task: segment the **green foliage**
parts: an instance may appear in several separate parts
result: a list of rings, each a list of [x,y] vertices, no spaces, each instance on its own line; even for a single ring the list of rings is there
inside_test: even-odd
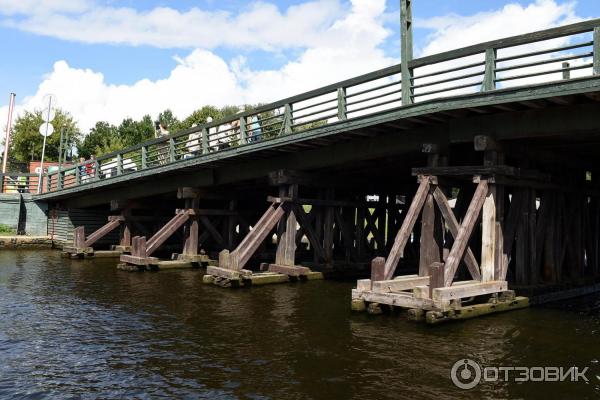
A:
[[[35,110],[32,112],[27,111],[16,119],[12,136],[10,142],[10,153],[12,158],[18,162],[27,162],[31,160],[37,160],[41,159],[43,143],[43,137],[39,132],[39,127],[43,123],[42,114],[42,110]],[[76,124],[70,114],[57,108],[56,116],[52,123],[54,127],[54,133],[47,138],[45,158],[48,161],[57,161],[59,152],[60,132],[63,127],[78,142],[79,136]]]
[[[211,117],[214,121],[220,119],[221,111],[217,108],[213,106],[205,106],[195,111],[189,116],[181,122],[180,127],[182,129],[188,129],[195,125],[200,125],[206,123],[207,118]]]
[[[130,118],[124,120],[118,128],[118,137],[124,147],[127,147],[135,145],[154,137],[155,128],[152,120],[150,116],[146,114],[141,121],[134,121]]]
[[[79,155],[89,160],[90,155],[94,154],[98,156],[104,154],[99,151],[103,147],[117,137],[117,128],[107,122],[100,121],[93,127],[83,141],[79,146]]]
[[[16,230],[12,228],[9,226],[2,224],[0,224],[0,235],[12,235],[16,234]]]
[[[159,121],[165,125],[170,132],[171,133],[173,133],[181,129],[180,124],[181,124],[179,120],[175,117],[170,109],[168,109],[160,113],[158,117],[158,121]]]

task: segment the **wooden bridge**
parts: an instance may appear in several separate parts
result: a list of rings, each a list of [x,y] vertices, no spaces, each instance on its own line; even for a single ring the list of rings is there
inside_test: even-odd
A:
[[[100,157],[91,164],[77,165],[44,175],[36,201],[47,202],[50,208],[106,210],[108,223],[94,233],[78,227],[68,251],[74,254],[92,254],[94,244],[108,233],[120,229],[121,262],[135,269],[158,265],[160,252],[174,252],[173,260],[208,264],[209,273],[218,284],[244,283],[312,276],[311,268],[349,272],[371,267],[371,279],[359,281],[353,296],[355,307],[369,306],[375,312],[383,304],[413,309],[416,320],[427,311],[430,322],[480,313],[482,308],[465,308],[468,301],[486,295],[485,308],[508,309],[526,304],[508,288],[530,295],[573,294],[593,290],[600,276],[600,193],[595,160],[600,153],[600,19],[483,43],[413,60],[409,9],[404,9],[402,63],[238,114],[230,119],[207,124]],[[2,176],[3,191],[27,191],[38,184],[34,177]]]

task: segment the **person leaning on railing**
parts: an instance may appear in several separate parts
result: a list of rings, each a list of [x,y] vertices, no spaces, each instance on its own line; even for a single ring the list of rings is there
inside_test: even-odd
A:
[[[183,158],[185,159],[192,158],[196,156],[200,153],[201,147],[200,148],[201,131],[197,131],[189,134],[188,139],[185,146],[186,148],[186,153]],[[198,125],[193,123],[192,128],[194,128]]]

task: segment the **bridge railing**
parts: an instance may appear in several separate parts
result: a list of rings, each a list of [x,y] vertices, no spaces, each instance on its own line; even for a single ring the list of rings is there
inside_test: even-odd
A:
[[[417,103],[448,97],[477,93],[518,86],[596,75],[600,75],[600,18],[565,26],[478,44],[408,61],[409,71],[405,71],[404,78],[409,82],[402,82],[401,65],[396,65],[330,85],[237,114],[229,118],[181,131],[170,136],[159,138],[76,165],[48,174],[46,191],[54,191],[128,174],[218,152],[223,152],[238,146],[252,146],[259,142],[287,135],[292,135],[312,129]]]
[[[0,173],[0,193],[8,193],[12,194],[17,193],[37,193],[38,188],[39,174],[29,173],[6,173],[4,174]],[[47,178],[43,175],[42,178],[45,182]]]

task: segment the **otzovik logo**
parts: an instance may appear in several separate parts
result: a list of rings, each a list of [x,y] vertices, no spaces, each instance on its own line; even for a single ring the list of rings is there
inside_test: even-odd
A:
[[[480,383],[482,373],[480,365],[475,361],[468,359],[464,359],[456,362],[453,366],[451,372],[451,378],[453,382],[458,388],[466,390],[472,389]]]
[[[483,366],[472,360],[468,359],[461,359],[454,364],[451,370],[451,378],[454,385],[461,389],[467,390],[472,389],[482,382],[495,382],[499,381],[510,382],[561,382],[565,381],[578,382],[590,382],[586,376],[589,366],[582,369],[578,367],[555,367],[551,366],[543,367]]]

